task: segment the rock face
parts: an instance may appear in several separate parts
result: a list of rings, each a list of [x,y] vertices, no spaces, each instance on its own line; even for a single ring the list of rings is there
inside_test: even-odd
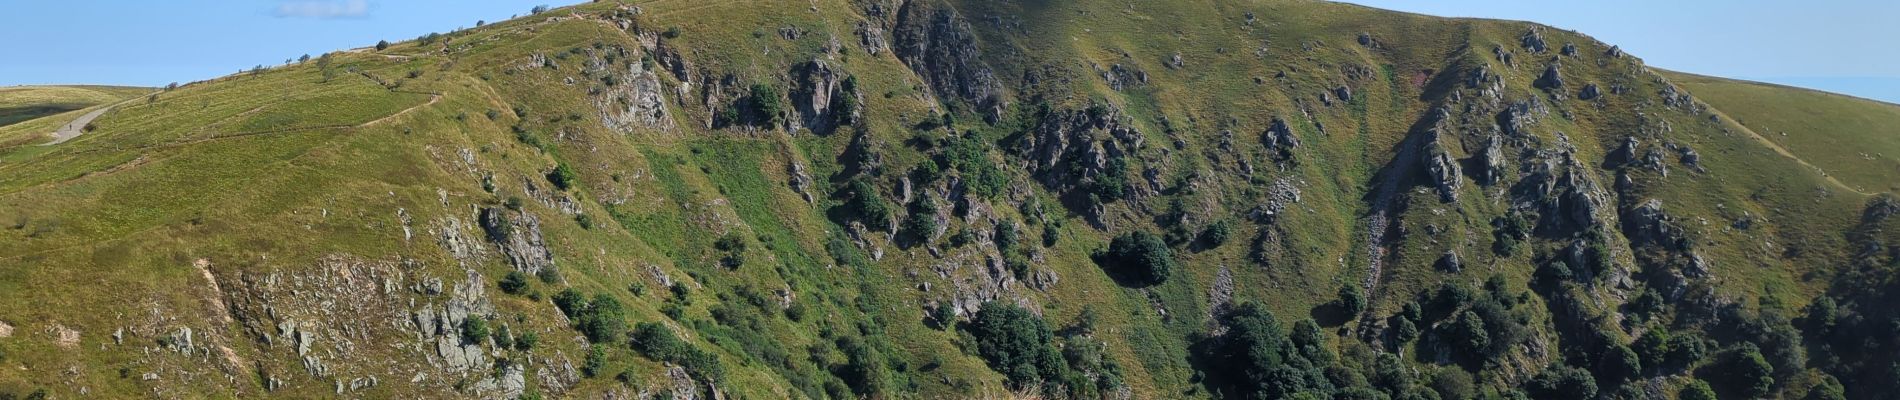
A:
[[[1485,185],[1491,185],[1502,181],[1506,170],[1504,155],[1502,149],[1502,138],[1494,134],[1486,139],[1483,149],[1475,157],[1474,163],[1477,167],[1474,176],[1478,183]]]
[[[1446,147],[1443,131],[1447,130],[1451,117],[1448,109],[1442,107],[1435,110],[1432,115],[1433,123],[1420,138],[1421,144],[1419,163],[1431,184],[1443,202],[1454,202],[1457,198],[1457,192],[1462,184],[1462,171],[1459,163]]]
[[[1462,186],[1461,172],[1458,162],[1451,155],[1438,141],[1427,142],[1425,153],[1425,157],[1421,159],[1436,191],[1443,202],[1454,202],[1457,198],[1457,191]]]
[[[1678,145],[1676,148],[1679,154],[1679,162],[1683,165],[1695,171],[1704,171],[1699,162],[1700,158],[1699,153],[1691,147],[1684,145]]]
[[[1109,106],[1096,106],[1086,110],[1066,110],[1051,112],[1039,121],[1033,131],[1019,145],[1017,152],[1030,161],[1029,169],[1047,186],[1062,192],[1074,188],[1086,180],[1092,180],[1108,169],[1110,158],[1124,156],[1129,149],[1139,148],[1142,144],[1142,134],[1126,124],[1119,110]]]
[[[1293,159],[1294,152],[1300,145],[1299,139],[1292,131],[1284,119],[1275,116],[1271,121],[1268,128],[1262,135],[1262,141],[1275,161],[1284,162]]]
[[[809,203],[815,201],[813,194],[815,184],[806,167],[802,164],[795,161],[788,164],[787,168],[787,172],[790,177],[790,185],[793,190],[798,193]]]
[[[1112,90],[1121,91],[1130,88],[1145,86],[1148,80],[1148,73],[1135,67],[1119,63],[1115,63],[1105,69],[1098,67],[1098,73]]]
[[[1539,88],[1550,89],[1563,88],[1564,82],[1559,70],[1559,65],[1555,62],[1548,64],[1537,80],[1533,84]]]
[[[167,334],[169,346],[176,351],[225,352],[223,368],[256,369],[267,391],[313,385],[345,393],[376,387],[391,376],[417,377],[405,383],[414,388],[449,393],[456,391],[457,375],[470,372],[471,381],[491,378],[488,352],[480,343],[463,342],[459,328],[467,319],[491,319],[496,313],[484,290],[489,280],[471,269],[446,288],[443,279],[408,272],[424,268],[411,260],[370,260],[344,254],[325,256],[311,266],[267,272],[237,274],[219,286],[231,289],[223,295],[245,336],[256,341],[259,352],[253,364],[224,348],[221,328],[198,333],[182,327]],[[481,397],[494,396],[494,392],[463,393]]]
[[[1638,139],[1632,136],[1626,136],[1619,146],[1606,155],[1605,166],[1613,168],[1623,166],[1636,161],[1637,153],[1637,149],[1640,143]]]
[[[1462,264],[1459,255],[1454,251],[1447,250],[1434,264],[1438,269],[1449,272],[1458,272],[1462,270]]]
[[[1520,41],[1523,48],[1535,53],[1541,53],[1547,50],[1547,44],[1541,34],[1541,29],[1533,28],[1521,36]]]
[[[995,122],[1003,113],[1002,86],[992,70],[982,59],[976,44],[977,38],[968,22],[955,11],[948,9],[934,9],[922,2],[907,2],[898,10],[895,34],[897,56],[929,84],[939,96],[958,99],[966,102],[988,121]]]
[[[481,210],[478,217],[485,233],[490,242],[497,246],[516,270],[533,275],[544,269],[554,268],[552,255],[545,243],[539,228],[539,220],[533,214],[511,211],[504,208],[489,207]]]
[[[1671,249],[1683,249],[1683,232],[1675,226],[1673,220],[1663,212],[1661,199],[1649,199],[1623,213],[1624,234],[1629,237],[1632,246],[1655,245]]]
[[[1578,93],[1577,98],[1583,100],[1592,100],[1601,96],[1600,90],[1597,84],[1593,83],[1585,85]]]
[[[793,104],[799,114],[792,131],[802,127],[810,129],[814,133],[829,134],[842,124],[848,124],[856,120],[862,112],[854,104],[861,104],[862,98],[845,98],[849,96],[856,97],[857,93],[845,90],[845,78],[843,74],[824,60],[813,60],[798,67],[791,96]]]
[[[619,84],[610,86],[594,99],[595,104],[599,109],[602,123],[611,129],[626,132],[636,128],[663,131],[672,131],[676,126],[676,122],[668,111],[663,93],[665,89],[654,71],[646,69],[644,63],[634,62],[628,65],[624,80]]]
[[[884,29],[879,26],[865,22],[860,22],[855,31],[860,37],[861,44],[867,53],[874,56],[879,55],[888,50],[889,44],[885,36]]]

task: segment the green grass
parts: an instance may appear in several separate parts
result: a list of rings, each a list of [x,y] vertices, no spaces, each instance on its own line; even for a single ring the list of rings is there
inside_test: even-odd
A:
[[[1425,17],[1330,3],[1278,2],[1149,4],[948,2],[973,17],[977,41],[1014,108],[1080,109],[1098,101],[1121,109],[1144,143],[1126,150],[1134,196],[1109,204],[1099,229],[1032,176],[1006,138],[1036,126],[1008,121],[990,127],[965,111],[954,128],[978,138],[957,148],[962,167],[1008,178],[995,196],[970,196],[975,213],[946,220],[946,232],[994,232],[999,224],[1019,223],[1026,238],[1013,255],[986,244],[899,243],[878,232],[851,232],[830,214],[842,201],[830,195],[851,179],[840,157],[855,133],[704,128],[715,109],[758,82],[789,93],[792,66],[826,58],[864,85],[865,127],[883,166],[865,177],[895,205],[907,171],[932,155],[911,146],[915,123],[943,112],[913,71],[890,52],[869,55],[853,33],[865,10],[850,2],[749,4],[643,1],[633,34],[606,20],[617,3],[588,4],[449,34],[437,44],[397,43],[385,51],[335,53],[330,80],[312,63],[222,77],[123,104],[97,121],[97,129],[60,146],[35,146],[57,117],[0,125],[0,293],[36,293],[0,297],[0,319],[26,332],[0,341],[0,387],[49,386],[62,398],[85,386],[96,396],[253,397],[263,395],[257,367],[287,382],[285,396],[334,396],[332,378],[310,376],[289,348],[256,340],[243,320],[274,318],[253,311],[226,323],[207,299],[262,304],[267,281],[300,282],[331,274],[321,261],[341,259],[401,272],[385,295],[382,281],[360,281],[364,304],[388,305],[392,321],[445,298],[414,292],[421,280],[479,275],[501,323],[542,336],[540,351],[507,354],[530,364],[529,387],[547,394],[534,372],[588,353],[547,300],[502,294],[491,284],[512,269],[492,244],[473,259],[455,259],[439,243],[451,220],[481,242],[476,210],[511,204],[536,217],[563,280],[530,286],[544,296],[568,287],[621,298],[631,323],[660,321],[723,360],[729,376],[719,387],[736,398],[781,398],[820,393],[842,356],[833,339],[857,336],[884,358],[878,371],[890,397],[1002,397],[1002,376],[958,348],[958,333],[926,325],[926,305],[962,300],[958,287],[986,287],[981,295],[1028,305],[1053,327],[1067,326],[1088,306],[1100,315],[1097,339],[1122,366],[1132,398],[1206,397],[1188,353],[1211,328],[1209,291],[1221,267],[1233,272],[1233,300],[1260,303],[1286,324],[1318,315],[1341,286],[1366,280],[1369,195],[1383,179],[1400,179],[1393,240],[1367,314],[1380,319],[1439,284],[1505,276],[1513,290],[1529,289],[1531,272],[1570,238],[1538,237],[1511,256],[1492,256],[1490,220],[1520,206],[1507,188],[1525,178],[1519,173],[1495,188],[1466,181],[1457,202],[1442,203],[1413,176],[1379,174],[1419,168],[1390,164],[1415,123],[1441,104],[1456,110],[1482,100],[1470,89],[1454,104],[1414,78],[1457,80],[1479,64],[1504,77],[1508,101],[1539,100],[1550,109],[1521,141],[1540,149],[1574,147],[1578,170],[1607,189],[1605,219],[1642,198],[1661,198],[1715,267],[1708,284],[1727,299],[1780,298],[1792,309],[1818,293],[1853,252],[1840,233],[1854,226],[1867,199],[1736,131],[1792,132],[1767,138],[1848,183],[1879,192],[1899,174],[1885,158],[1859,159],[1855,154],[1900,154],[1883,118],[1900,118],[1890,105],[1705,78],[1667,75],[1743,125],[1655,107],[1656,81],[1631,71],[1634,59],[1598,59],[1605,45],[1573,33],[1546,29],[1546,41],[1583,46],[1582,59],[1564,62],[1567,81],[1629,84],[1633,90],[1595,103],[1555,98],[1529,85],[1544,59],[1515,47],[1526,23]],[[675,129],[614,131],[600,121],[601,72],[584,69],[592,54],[644,52],[642,42],[673,26],[681,35],[661,41],[687,58],[702,79],[659,74]],[[289,307],[278,311],[322,325],[361,325],[351,359],[324,358],[338,378],[377,376],[383,385],[353,395],[377,397],[469,396],[464,381],[419,362],[429,355],[399,323],[368,323]],[[1132,230],[1167,232],[1177,200],[1193,232],[1215,221],[1233,221],[1234,237],[1219,248],[1175,248],[1179,267],[1166,283],[1144,288],[1121,287],[1089,258],[1113,237]],[[1618,172],[1598,166],[1610,149],[1658,119],[1674,128],[1642,137],[1694,147],[1708,172],[1693,172],[1669,159],[1669,177],[1635,170],[1627,198],[1612,190]],[[610,376],[627,370],[641,389],[667,382],[665,366],[622,346],[609,346],[607,377],[582,380],[568,396],[619,388]],[[249,363],[139,350],[177,327],[190,327]],[[1285,119],[1302,141],[1294,164],[1283,167],[1267,158],[1259,136],[1274,117]],[[1031,271],[1059,278],[1044,290],[1014,280],[990,292],[988,266],[1009,257],[1031,260]],[[1563,350],[1541,292],[1528,322],[1553,351],[1512,356],[1529,372]],[[1302,197],[1270,224],[1249,218],[1279,180],[1298,187]],[[1095,68],[1120,63],[1149,73],[1148,83],[1118,93],[1102,84]],[[1479,115],[1444,139],[1455,155],[1473,155],[1493,115]],[[1371,320],[1326,327],[1337,350],[1367,350],[1358,335]],[[1606,286],[1574,289],[1606,302],[1583,310],[1607,319],[1623,289]],[[82,346],[63,349],[43,333],[56,323],[82,331]],[[738,268],[720,266],[722,236],[746,243]],[[949,210],[949,179],[909,188],[911,196],[935,196]],[[172,378],[181,365],[216,365],[239,374]],[[691,289],[689,305],[675,305],[653,270]],[[1464,256],[1464,272],[1439,272],[1430,264],[1447,249]],[[790,187],[794,162],[812,177],[812,203]],[[555,189],[546,172],[563,164],[575,170],[572,188]],[[1648,266],[1614,239],[1618,262],[1642,274]],[[1353,100],[1325,107],[1317,95],[1344,84]],[[1514,69],[1490,57],[1493,44],[1520,52]],[[780,293],[809,310],[798,320],[777,308]],[[213,292],[192,264],[205,258],[223,293]],[[1745,212],[1764,219],[1750,230],[1724,229]],[[1354,43],[1361,31],[1384,43],[1376,49]],[[530,65],[536,54],[554,59],[559,69]],[[126,346],[108,339],[118,328],[130,328]],[[1040,245],[1046,228],[1060,231],[1056,245]],[[1187,60],[1180,70],[1164,64],[1177,51]],[[1035,202],[1058,224],[1037,223]],[[153,383],[135,378],[155,370],[169,375]],[[132,90],[85,89],[120,97],[135,96]],[[844,51],[821,51],[835,35]],[[1481,374],[1486,385],[1510,380]],[[784,26],[805,33],[785,40]],[[319,349],[341,345],[326,335]]]
[[[147,88],[103,86],[16,86],[0,88],[0,128],[21,122],[87,108],[98,105],[107,104],[148,93],[152,90]]]
[[[1675,82],[1761,136],[1829,174],[1863,191],[1900,191],[1900,127],[1900,105],[1805,89],[1762,83],[1673,72],[1664,72]]]

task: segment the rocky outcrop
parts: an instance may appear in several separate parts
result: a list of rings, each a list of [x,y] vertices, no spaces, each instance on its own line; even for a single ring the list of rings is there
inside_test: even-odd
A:
[[[938,96],[961,100],[969,104],[975,112],[993,123],[1001,117],[1004,105],[1002,85],[992,70],[982,59],[977,44],[977,38],[968,22],[954,10],[946,8],[936,8],[923,2],[907,2],[898,10],[895,31],[895,54],[925,81]]]
[[[1524,33],[1520,38],[1520,43],[1522,47],[1534,53],[1541,53],[1547,50],[1547,44],[1541,34],[1541,29],[1533,28]]]
[[[1706,172],[1700,164],[1700,156],[1698,152],[1689,146],[1671,143],[1668,147],[1674,149],[1678,155],[1678,162],[1682,165],[1692,170],[1699,172]]]
[[[1578,93],[1577,98],[1583,100],[1592,100],[1601,96],[1600,90],[1597,84],[1593,83],[1585,85]]]
[[[1106,68],[1096,66],[1097,72],[1111,89],[1117,91],[1122,91],[1128,88],[1135,88],[1147,85],[1149,76],[1145,71],[1131,65],[1125,65],[1121,63],[1115,63]]]
[[[606,91],[596,104],[601,110],[601,120],[610,128],[625,132],[635,128],[663,131],[670,131],[676,127],[676,123],[667,109],[662,92],[664,88],[653,71],[642,68],[641,63],[630,63],[628,78],[625,83],[617,85]]]
[[[815,201],[813,193],[815,190],[815,183],[804,165],[795,161],[787,164],[787,173],[791,179],[789,183],[794,192],[799,194],[809,203]]]
[[[1427,143],[1422,161],[1429,178],[1443,202],[1454,202],[1457,198],[1457,190],[1462,186],[1461,173],[1458,161],[1436,140]]]
[[[1506,172],[1505,160],[1502,148],[1502,139],[1494,133],[1485,140],[1483,149],[1476,154],[1473,164],[1476,168],[1473,174],[1476,181],[1482,185],[1491,185],[1501,182]]]
[[[1028,169],[1047,186],[1062,191],[1075,188],[1084,181],[1093,179],[1108,169],[1110,158],[1123,156],[1131,149],[1142,146],[1142,135],[1132,127],[1125,124],[1120,110],[1107,106],[1095,106],[1085,110],[1069,110],[1053,111],[1044,116],[1019,144],[1016,152],[1029,161]]]
[[[1268,128],[1262,135],[1262,141],[1272,158],[1277,162],[1285,162],[1293,159],[1295,150],[1301,146],[1298,138],[1291,130],[1285,120],[1279,117],[1274,117],[1271,121]]]
[[[491,355],[482,343],[464,342],[459,328],[468,318],[491,319],[496,313],[484,290],[489,280],[473,270],[448,285],[443,279],[414,272],[426,268],[413,260],[370,260],[342,254],[326,256],[307,267],[238,274],[226,281],[224,299],[241,329],[258,343],[260,357],[254,362],[240,361],[238,355],[224,348],[224,358],[244,368],[254,368],[267,391],[314,385],[322,390],[345,394],[376,387],[392,376],[401,376],[405,385],[428,391],[460,391],[459,376],[467,376],[477,389],[494,376],[489,373]],[[161,343],[176,351],[210,352],[209,348],[222,346],[216,329],[199,333],[183,326],[171,331]],[[497,382],[495,391],[462,392],[480,397],[502,397],[520,394]]]
[[[1446,250],[1434,264],[1435,267],[1443,271],[1455,273],[1461,271],[1463,266],[1460,257],[1457,252],[1450,250]]]
[[[1629,164],[1635,161],[1637,156],[1637,150],[1640,143],[1638,139],[1632,136],[1626,136],[1619,146],[1606,155],[1605,166],[1611,168],[1615,168]]]
[[[795,119],[790,130],[795,131],[801,127],[809,129],[814,133],[829,134],[839,126],[854,123],[861,115],[861,109],[855,105],[863,103],[855,88],[847,88],[847,78],[835,67],[823,60],[812,60],[796,68],[791,94],[792,102],[798,113],[799,118]]]
[[[860,38],[860,43],[867,53],[874,56],[879,55],[888,50],[889,43],[885,36],[884,28],[880,26],[866,22],[859,22],[855,30]]]
[[[1533,83],[1535,87],[1546,89],[1555,89],[1562,88],[1565,83],[1562,77],[1557,63],[1553,62],[1548,64],[1541,74]]]
[[[1672,218],[1664,213],[1661,199],[1648,199],[1625,212],[1622,219],[1624,235],[1630,239],[1632,246],[1654,245],[1676,250],[1686,250],[1687,246],[1684,234],[1675,224]]]
[[[1609,194],[1601,187],[1583,164],[1576,160],[1572,149],[1565,148],[1557,150],[1539,150],[1526,159],[1528,171],[1516,187],[1519,202],[1537,210],[1542,219],[1539,228],[1557,232],[1578,232],[1597,228],[1603,225],[1604,212],[1609,203]]]
[[[481,209],[478,218],[487,238],[507,257],[510,264],[515,270],[531,274],[538,274],[541,270],[554,268],[552,255],[542,237],[538,218],[529,213],[508,210],[504,208],[490,207]]]

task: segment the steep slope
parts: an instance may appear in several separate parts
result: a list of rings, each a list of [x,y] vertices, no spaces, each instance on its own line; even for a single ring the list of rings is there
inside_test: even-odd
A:
[[[1900,162],[1889,155],[1900,151],[1900,105],[1823,92],[1777,85],[1665,71],[1665,75],[1732,116],[1767,139],[1853,185],[1876,191],[1899,191],[1894,182],[1900,182]]]
[[[1706,380],[1725,395],[1798,397],[1840,376],[1861,397],[1886,386],[1807,359],[1800,331],[1784,316],[1852,277],[1892,276],[1892,197],[1845,187],[1750,135],[1747,128],[1620,50],[1578,34],[1520,22],[1436,18],[1321,2],[1177,2],[1158,4],[954,1],[692,2],[590,3],[374,49],[335,52],[310,62],[193,83],[114,109],[88,134],[60,145],[0,147],[0,293],[0,325],[0,392],[44,389],[61,396],[643,397],[836,398],[1037,396],[1090,398],[1511,396],[1666,397]],[[1702,352],[1683,359],[1638,339],[1663,335]],[[1768,362],[1767,376],[1747,375],[1732,359]]]

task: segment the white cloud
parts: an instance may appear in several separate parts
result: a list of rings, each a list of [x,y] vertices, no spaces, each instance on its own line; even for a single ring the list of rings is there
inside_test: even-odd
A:
[[[274,14],[278,17],[295,18],[315,18],[324,19],[347,18],[359,18],[367,16],[369,7],[366,0],[284,0],[279,2]]]

